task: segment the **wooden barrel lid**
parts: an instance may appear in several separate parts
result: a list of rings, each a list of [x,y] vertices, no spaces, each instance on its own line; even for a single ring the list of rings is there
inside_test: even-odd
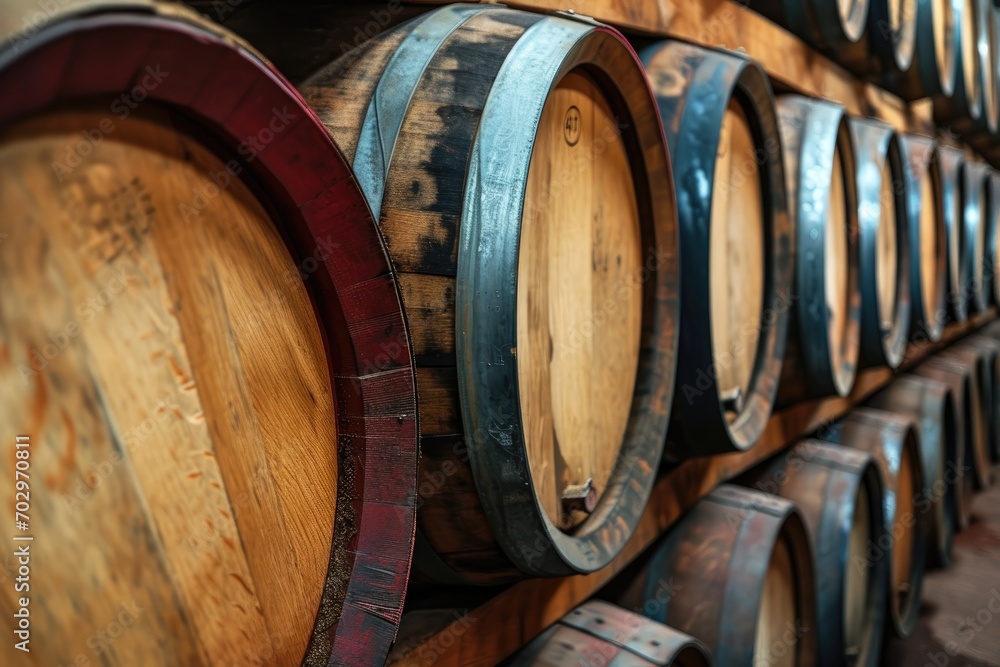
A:
[[[889,29],[892,40],[892,52],[895,62],[895,66],[901,71],[905,72],[911,67],[916,49],[916,28],[918,0],[887,0],[888,18]],[[883,28],[880,22],[870,20],[869,30],[880,34]]]
[[[878,303],[879,323],[883,331],[891,331],[895,320],[897,304],[899,264],[897,217],[896,198],[894,194],[894,180],[890,164],[887,160],[882,164],[880,210],[876,241],[877,263],[876,283]]]
[[[0,53],[0,124],[24,118],[1,137],[4,209],[19,212],[22,232],[0,244],[0,272],[13,284],[0,318],[12,344],[0,357],[4,391],[23,387],[5,403],[2,422],[35,437],[40,510],[32,528],[42,534],[36,562],[57,576],[36,586],[62,602],[37,611],[36,629],[65,639],[45,646],[53,662],[71,664],[96,624],[132,614],[143,629],[117,638],[112,649],[127,664],[326,664],[333,654],[356,665],[383,664],[401,614],[414,535],[416,450],[414,383],[399,296],[374,222],[336,146],[289,84],[248,47],[183,8],[155,6],[53,21],[19,47]],[[37,117],[43,105],[65,110]],[[125,93],[136,107],[115,104]]]
[[[564,491],[590,484],[597,500],[606,489],[622,445],[631,410],[638,368],[642,320],[642,242],[636,189],[627,152],[612,107],[593,78],[580,68],[565,75],[550,93],[541,114],[529,170],[519,244],[517,308],[517,360],[521,415],[536,497],[551,519],[563,529],[585,520],[587,513],[563,508]]]
[[[953,89],[954,77],[953,73],[956,67],[955,38],[955,17],[953,7],[953,0],[931,0],[930,6],[934,54],[934,60],[937,66],[937,76],[944,90],[948,90],[948,83]]]
[[[847,559],[845,563],[843,619],[844,627],[844,646],[849,650],[862,644],[870,624],[871,605],[869,604],[872,569],[868,554],[869,545],[874,535],[871,519],[872,509],[866,484],[859,485],[851,523]]]
[[[845,166],[842,154],[843,145],[839,140],[835,146],[830,181],[829,200],[825,230],[825,259],[824,263],[826,303],[829,314],[829,344],[831,367],[838,376],[842,375],[845,364],[855,365],[856,361],[856,343],[850,340],[857,332],[856,323],[852,321],[852,315],[856,315],[852,308],[852,291],[848,274],[851,264],[849,253],[851,247],[850,234],[854,233],[848,213],[847,180],[851,176],[845,172]],[[841,385],[850,384],[842,381]]]
[[[912,591],[912,579],[914,575],[911,564],[913,556],[915,528],[913,518],[915,514],[914,499],[916,494],[920,493],[920,489],[915,486],[916,468],[921,463],[913,458],[910,447],[904,447],[901,452],[895,492],[896,508],[892,524],[892,534],[894,541],[892,549],[892,578],[893,590],[900,599],[900,608],[906,608],[906,602]]]
[[[922,204],[919,214],[919,234],[918,243],[920,259],[919,259],[922,312],[930,315],[936,312],[938,290],[937,279],[940,274],[938,260],[940,243],[943,242],[938,233],[938,213],[935,202],[937,201],[933,176],[928,168],[921,176],[919,184]]]
[[[719,135],[712,200],[712,217],[709,235],[711,324],[715,368],[720,397],[749,396],[758,357],[764,299],[765,247],[764,189],[758,164],[757,145],[751,123],[738,98],[733,97],[725,109]],[[741,409],[727,409],[726,416],[732,422],[739,417]]]
[[[963,0],[960,24],[960,48],[962,71],[962,79],[970,115],[973,119],[978,118],[985,113],[983,106],[983,87],[981,73],[981,62],[979,56],[979,23],[978,0]]]
[[[794,576],[795,566],[790,549],[784,536],[777,541],[765,574],[756,629],[754,664],[769,665],[775,667],[792,667],[798,663],[796,651],[789,644],[787,637],[790,629],[794,630],[801,619],[797,607],[797,583]]]
[[[32,470],[53,500],[41,500],[33,525],[39,541],[36,566],[53,575],[35,586],[36,595],[68,596],[76,609],[43,607],[34,619],[39,632],[64,637],[51,650],[75,651],[85,643],[90,626],[69,622],[78,613],[92,619],[115,618],[121,599],[163,615],[117,641],[114,652],[122,662],[180,664],[247,662],[267,653],[273,665],[298,665],[305,654],[330,561],[338,477],[336,413],[323,337],[298,268],[264,207],[238,178],[213,188],[212,175],[226,174],[225,161],[171,127],[170,117],[140,108],[95,145],[80,140],[107,119],[107,109],[61,113],[15,125],[0,136],[0,205],[23,224],[0,248],[0,276],[9,287],[0,321],[8,348],[2,422],[12,429],[22,423],[37,442]],[[88,154],[70,172],[52,171],[70,146]],[[75,554],[72,570],[59,566],[66,552]],[[60,663],[73,660],[71,653],[53,653]],[[141,572],[141,579],[117,576],[122,571]]]

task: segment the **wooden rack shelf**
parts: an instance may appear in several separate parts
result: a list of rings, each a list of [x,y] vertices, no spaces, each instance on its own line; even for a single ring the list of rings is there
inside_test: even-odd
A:
[[[515,652],[547,627],[594,594],[660,537],[674,522],[714,488],[783,450],[807,434],[812,433],[842,416],[888,383],[896,373],[884,367],[861,371],[851,396],[800,403],[773,415],[758,444],[746,452],[689,460],[665,472],[657,482],[634,534],[620,555],[607,567],[595,573],[554,579],[533,579],[514,584],[483,604],[471,610],[415,611],[404,615],[397,644],[387,664],[446,667],[492,666]],[[992,308],[967,322],[950,326],[939,343],[911,345],[901,368],[910,368],[931,354],[995,318],[998,310]]]
[[[899,130],[935,135],[930,100],[909,103],[875,85],[864,82],[813,49],[797,37],[740,3],[729,0],[702,0],[698,1],[668,0],[506,0],[502,3],[520,9],[544,12],[571,9],[576,12],[616,26],[630,33],[679,39],[707,46],[720,46],[734,50],[743,50],[761,63],[778,88],[839,102],[852,114],[879,118]],[[441,0],[414,0],[422,4],[448,4]]]

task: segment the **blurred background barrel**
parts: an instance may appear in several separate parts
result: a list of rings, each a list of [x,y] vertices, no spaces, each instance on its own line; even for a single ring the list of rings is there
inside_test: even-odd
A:
[[[856,408],[832,428],[819,434],[824,439],[868,452],[873,456],[882,474],[885,492],[883,517],[886,523],[886,539],[875,544],[869,559],[890,558],[888,602],[891,633],[900,638],[908,637],[915,627],[919,611],[926,559],[926,516],[917,505],[924,485],[918,437],[912,419],[869,408]]]
[[[809,397],[844,396],[850,392],[856,376],[859,350],[860,291],[858,277],[858,229],[855,169],[850,132],[843,108],[833,103],[788,95],[777,100],[787,183],[789,208],[796,230],[795,300],[792,310],[777,405],[787,405]]]
[[[833,52],[834,59],[857,75],[881,82],[894,73],[907,72],[911,67],[916,49],[918,0],[869,0],[868,15],[864,36],[857,42]]]
[[[940,352],[938,356],[943,362],[952,361],[968,369],[972,383],[977,387],[974,394],[978,400],[977,421],[977,435],[972,444],[972,457],[969,462],[973,470],[977,489],[983,489],[992,485],[992,472],[991,459],[992,441],[996,428],[993,420],[996,412],[993,397],[997,372],[998,354],[997,346],[991,345],[986,341],[976,342],[972,338],[964,339]]]
[[[698,641],[669,627],[601,600],[591,600],[576,608],[536,638],[505,664],[509,667],[568,667],[588,665],[619,665],[631,667],[711,667],[706,647]]]
[[[641,53],[659,107],[669,145],[677,197],[683,261],[680,340],[675,397],[676,428],[672,428],[667,454],[674,458],[746,449],[755,443],[771,415],[784,353],[794,261],[791,222],[788,212],[779,132],[771,85],[759,65],[737,53],[709,50],[670,40],[650,46]]]
[[[642,610],[644,615],[702,640],[709,648],[714,664],[741,667],[763,664],[815,665],[817,633],[805,629],[816,627],[816,583],[807,529],[793,503],[774,496],[731,485],[722,485],[702,500],[672,527],[665,538],[623,575],[621,589],[613,588],[607,593],[623,607]]]
[[[911,310],[910,339],[935,342],[941,339],[947,318],[946,304],[947,294],[947,233],[943,215],[940,168],[936,143],[932,138],[915,135],[899,135],[899,145],[905,168],[906,213],[909,225],[908,235],[911,270],[909,282]]]
[[[397,632],[413,549],[417,454],[414,379],[400,298],[375,222],[339,150],[292,87],[252,47],[174,3],[118,3],[114,10],[55,17],[7,40],[0,61],[0,204],[19,226],[0,246],[0,272],[6,285],[0,323],[0,423],[5,433],[31,434],[31,477],[48,490],[33,497],[32,533],[44,547],[33,551],[32,566],[51,575],[32,580],[31,629],[48,640],[30,644],[37,664],[81,664],[83,646],[97,647],[101,663],[127,665],[381,665]],[[138,629],[104,641],[92,634],[96,623],[131,617]],[[14,443],[4,440],[0,468],[13,485]],[[372,375],[365,361],[384,353],[381,371]],[[14,608],[14,587],[6,587],[3,605]]]
[[[797,35],[807,43],[832,55],[845,48],[851,48],[864,37],[869,15],[869,0],[749,0],[748,6]]]
[[[659,116],[641,65],[618,32],[591,21],[509,10],[503,7],[455,5],[433,11],[373,38],[314,74],[301,88],[344,151],[378,220],[398,275],[416,360],[421,451],[418,567],[441,582],[492,584],[525,576],[559,576],[600,569],[622,549],[645,506],[665,440],[674,381],[678,304],[678,243],[673,193]]]
[[[948,385],[933,379],[906,374],[897,377],[885,388],[867,401],[869,406],[911,418],[918,432],[918,442],[920,447],[924,485],[921,493],[920,510],[928,514],[928,566],[946,567],[951,561],[951,553],[955,530],[956,478],[960,443],[954,397]]]
[[[989,169],[989,183],[987,187],[987,233],[986,256],[984,263],[984,288],[989,296],[989,301],[996,306],[1000,306],[1000,172],[994,169]],[[996,12],[1000,23],[1000,8]]]
[[[957,48],[963,0],[918,0],[915,9],[915,51],[910,67],[904,71],[892,69],[881,79],[886,87],[905,99],[910,101],[922,98],[939,96],[949,98],[955,93],[956,78],[959,68],[956,62],[958,58]]]
[[[963,366],[955,361],[940,357],[931,357],[911,369],[914,375],[939,381],[949,386],[954,401],[957,444],[954,459],[954,467],[945,470],[946,481],[954,486],[954,511],[955,533],[967,529],[970,519],[972,498],[976,482],[974,468],[976,439],[982,437],[983,424],[978,380]]]
[[[962,171],[965,159],[961,151],[949,146],[939,145],[938,158],[941,179],[942,211],[947,237],[947,304],[950,321],[963,322],[968,318],[969,301],[966,283],[966,275],[969,270],[967,254],[964,250],[965,230],[965,219]]]
[[[996,137],[1000,124],[1000,89],[997,84],[997,37],[993,4],[993,0],[974,0],[976,40],[976,52],[982,100],[981,112],[978,116],[959,114],[953,118],[952,128],[969,141],[979,141],[989,144]]]
[[[885,619],[888,558],[869,558],[870,546],[879,544],[886,534],[883,512],[883,487],[880,474],[870,454],[807,439],[741,477],[740,483],[757,490],[778,495],[795,503],[802,515],[810,535],[818,587],[817,598],[818,666],[837,667],[847,664],[863,667],[875,667],[879,662]]]
[[[997,462],[998,444],[1000,440],[1000,388],[1000,340],[996,336],[996,328],[992,327],[962,339],[954,346],[973,349],[986,359],[986,373],[988,381],[983,383],[984,387],[988,387],[989,393],[983,409],[987,411],[987,439],[986,456],[991,463]]]
[[[894,369],[901,363],[909,333],[911,313],[910,292],[910,249],[906,186],[903,158],[895,131],[884,123],[871,119],[851,118],[850,124],[855,156],[858,202],[860,261],[859,274],[862,298],[860,359],[863,367],[884,365]]]
[[[986,192],[989,185],[988,168],[984,163],[976,161],[965,161],[961,170],[961,181],[963,224],[963,241],[962,248],[965,258],[964,289],[968,296],[970,316],[985,311],[988,303],[988,296],[984,283],[987,230],[985,223],[986,205]]]
[[[976,122],[983,117],[983,88],[981,62],[979,54],[980,32],[980,0],[950,0],[954,14],[955,46],[955,64],[956,70],[954,91],[951,96],[941,95],[934,96],[934,119],[938,125],[949,125],[956,120],[965,118],[970,123]]]

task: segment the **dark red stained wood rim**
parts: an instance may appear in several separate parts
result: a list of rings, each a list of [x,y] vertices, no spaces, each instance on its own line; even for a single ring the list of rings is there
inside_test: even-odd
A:
[[[149,65],[169,74],[147,92],[151,101],[168,106],[199,125],[236,153],[241,142],[267,127],[277,110],[295,115],[289,126],[245,165],[271,201],[276,221],[296,258],[310,257],[321,239],[333,238],[336,246],[307,283],[325,339],[338,412],[340,464],[337,505],[330,568],[318,616],[333,619],[327,631],[313,631],[308,664],[382,665],[400,622],[414,540],[417,457],[415,381],[399,293],[375,222],[346,162],[322,124],[291,85],[266,62],[219,31],[205,25],[146,12],[118,11],[62,20],[0,54],[0,123],[7,123],[49,107],[88,98],[111,102],[141,82]]]

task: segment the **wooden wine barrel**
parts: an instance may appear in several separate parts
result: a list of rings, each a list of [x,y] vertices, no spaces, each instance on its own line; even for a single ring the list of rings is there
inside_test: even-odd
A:
[[[627,580],[621,590],[608,591],[622,607],[641,610],[646,616],[700,639],[709,648],[714,664],[732,667],[749,667],[762,664],[802,667],[816,665],[817,633],[804,628],[816,628],[816,582],[808,532],[794,503],[778,497],[727,484],[717,488],[688,512],[650,553],[623,576]]]
[[[974,0],[975,27],[976,33],[976,49],[975,56],[978,60],[978,71],[982,101],[981,112],[978,116],[969,116],[958,115],[953,118],[952,129],[967,139],[979,139],[989,142],[990,138],[995,136],[1000,128],[1000,88],[998,88],[996,59],[998,54],[996,29],[994,22],[992,0]]]
[[[966,275],[969,271],[968,256],[964,250],[965,222],[962,170],[965,159],[962,152],[958,149],[939,144],[938,155],[938,163],[940,167],[942,202],[942,209],[947,238],[947,296],[949,318],[956,322],[963,322],[968,318],[969,298],[966,282]]]
[[[976,439],[981,437],[983,428],[979,382],[966,367],[952,360],[938,357],[931,357],[910,370],[914,375],[941,382],[949,386],[954,402],[953,406],[956,417],[956,435],[957,443],[953,464],[945,469],[945,481],[953,486],[954,503],[953,512],[955,532],[965,530],[969,524],[975,484],[974,462],[976,457],[974,451]]]
[[[247,45],[175,4],[116,2],[114,10],[51,16],[45,24],[0,42],[0,206],[16,229],[0,243],[0,274],[5,285],[0,323],[0,413],[3,485],[13,493],[16,461],[30,460],[32,567],[41,575],[31,581],[32,656],[42,664],[78,664],[84,648],[99,646],[100,663],[127,665],[382,665],[400,619],[413,548],[417,459],[414,383],[400,298],[375,222],[340,152],[295,90]],[[93,632],[110,624],[136,628],[107,641]],[[5,586],[2,605],[13,610],[21,593]],[[16,448],[14,433],[29,437],[30,447]]]
[[[957,47],[959,38],[961,15],[964,0],[917,0],[915,26],[915,51],[911,65],[905,72],[893,68],[885,74],[882,79],[887,88],[909,101],[930,97],[942,96],[949,99],[955,92],[956,78],[959,71]]]
[[[989,393],[985,408],[988,412],[987,417],[987,458],[992,463],[997,462],[1000,457],[1000,341],[994,335],[984,334],[968,336],[960,341],[956,346],[970,347],[978,350],[980,354],[987,358],[987,372]]]
[[[918,0],[870,0],[868,17],[863,37],[854,44],[845,44],[831,54],[838,62],[859,75],[883,83],[888,77],[909,71],[915,58],[917,31]]]
[[[676,419],[666,450],[672,458],[749,449],[757,440],[771,415],[781,370],[791,306],[790,294],[794,262],[794,239],[786,201],[786,188],[777,118],[770,84],[760,65],[738,53],[709,50],[670,40],[646,48],[641,55],[659,107],[669,147],[677,196],[683,262],[680,335],[674,413]]]
[[[955,85],[952,95],[934,95],[933,100],[933,110],[935,121],[939,124],[949,124],[956,118],[980,119],[983,114],[983,104],[982,81],[978,48],[979,20],[977,4],[979,0],[951,0],[954,16],[953,24],[955,39]]]
[[[915,135],[899,135],[899,145],[905,166],[905,191],[908,199],[906,211],[909,223],[908,238],[911,270],[909,280],[911,311],[910,339],[921,342],[941,340],[947,318],[947,232],[943,215],[942,182],[936,142],[931,138]]]
[[[601,600],[591,600],[576,608],[536,638],[506,664],[510,667],[579,667],[593,665],[620,665],[624,667],[648,667],[663,666],[686,667],[712,667],[707,650],[701,642],[660,623]]]
[[[797,35],[809,44],[835,57],[841,49],[852,47],[865,36],[869,13],[870,0],[848,0],[842,1],[818,0],[748,0],[748,6]]]
[[[992,453],[998,429],[995,421],[998,415],[994,399],[995,388],[1000,360],[1000,346],[995,341],[968,337],[940,352],[938,356],[958,363],[968,368],[974,382],[978,385],[980,436],[974,443],[973,455],[974,469],[977,489],[989,488],[993,483],[992,466]]]
[[[416,562],[424,572],[443,582],[492,584],[526,576],[560,576],[602,568],[621,550],[642,513],[662,454],[674,385],[678,307],[678,245],[673,190],[658,112],[637,57],[617,31],[576,16],[547,16],[489,6],[455,5],[439,9],[367,41],[305,82],[302,90],[351,162],[380,226],[399,277],[415,357],[421,450],[419,531]]]
[[[818,584],[817,598],[818,666],[837,667],[850,664],[859,667],[878,666],[884,628],[888,567],[888,558],[869,559],[869,552],[886,534],[883,512],[883,489],[880,474],[870,454],[846,448],[828,445],[816,440],[804,440],[787,452],[758,467],[740,479],[741,484],[791,500],[802,514],[810,535]]]
[[[911,315],[910,282],[910,245],[904,160],[895,130],[878,120],[851,118],[850,124],[855,156],[858,202],[860,263],[859,276],[862,298],[860,331],[860,362],[862,367],[885,365],[895,369],[901,362],[908,338]]]
[[[1000,171],[992,169],[989,174],[989,184],[987,188],[987,233],[986,256],[984,263],[984,286],[989,296],[989,301],[996,306],[1000,306]],[[998,21],[1000,21],[1000,10],[998,10]]]
[[[954,397],[948,384],[937,380],[908,374],[897,377],[883,390],[868,400],[868,406],[911,418],[918,433],[924,485],[916,504],[918,511],[928,514],[928,566],[946,567],[951,561],[951,553],[955,530],[954,511],[956,504],[956,482],[959,463],[959,426]]]
[[[776,404],[783,406],[811,397],[846,396],[854,385],[859,353],[859,328],[861,300],[858,276],[858,227],[855,170],[852,145],[845,112],[840,105],[798,96],[784,96],[777,102],[784,158],[789,208],[795,222],[796,238],[795,304],[791,315],[785,356]]]
[[[872,408],[856,408],[833,427],[821,433],[822,439],[869,452],[874,458],[882,475],[885,492],[883,506],[886,531],[885,540],[876,544],[868,559],[889,558],[888,599],[892,634],[903,639],[912,633],[918,618],[926,558],[927,516],[917,504],[924,486],[918,434],[912,419]]]
[[[964,288],[968,296],[970,316],[985,311],[988,305],[988,294],[984,282],[987,239],[987,228],[985,217],[987,211],[986,192],[990,184],[989,177],[989,167],[982,162],[966,161],[961,168],[961,181],[963,222],[962,249],[965,255],[965,265]]]

